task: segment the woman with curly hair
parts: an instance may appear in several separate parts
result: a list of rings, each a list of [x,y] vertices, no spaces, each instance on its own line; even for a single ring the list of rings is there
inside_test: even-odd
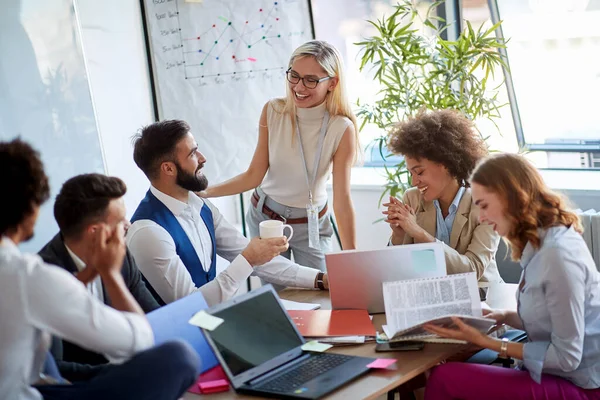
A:
[[[518,289],[518,311],[495,310],[486,315],[497,321],[527,331],[529,341],[525,344],[494,339],[466,325],[459,320],[455,320],[456,329],[427,326],[428,330],[441,336],[464,340],[500,353],[500,357],[522,359],[524,368],[519,370],[476,364],[449,363],[436,367],[429,378],[425,393],[427,399],[600,399],[600,274],[581,235],[582,229],[577,215],[567,209],[563,200],[546,186],[536,168],[521,156],[509,154],[499,154],[483,161],[474,171],[471,178],[473,200],[480,210],[480,220],[489,224],[510,243],[513,260],[519,260],[523,269]]]
[[[390,133],[389,146],[393,152],[403,155],[414,187],[406,191],[402,201],[390,196],[390,203],[383,204],[388,208],[383,212],[392,230],[390,245],[435,242],[443,243],[448,274],[475,272],[480,282],[501,282],[495,260],[495,255],[499,242],[499,237],[490,225],[480,224],[478,220],[478,211],[473,203],[468,178],[478,161],[488,154],[486,145],[475,131],[472,122],[459,113],[451,110],[421,111],[417,116],[397,124]]]

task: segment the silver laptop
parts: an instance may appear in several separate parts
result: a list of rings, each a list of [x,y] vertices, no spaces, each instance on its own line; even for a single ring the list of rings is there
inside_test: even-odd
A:
[[[385,313],[382,290],[382,282],[443,276],[447,275],[443,244],[439,243],[426,243],[394,246],[390,246],[382,249],[365,251],[351,250],[334,253],[325,254],[332,309],[367,309],[369,313]]]

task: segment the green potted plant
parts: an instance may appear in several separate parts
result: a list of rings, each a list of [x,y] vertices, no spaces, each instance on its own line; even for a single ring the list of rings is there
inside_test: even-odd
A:
[[[411,0],[402,0],[395,7],[395,11],[389,16],[376,21],[367,21],[377,29],[377,35],[355,44],[361,46],[361,71],[368,68],[374,71],[374,79],[382,87],[374,104],[361,104],[359,99],[357,116],[361,122],[361,130],[368,124],[375,124],[382,132],[387,132],[394,123],[415,114],[422,108],[433,109],[457,109],[474,121],[483,118],[493,121],[499,117],[499,108],[503,106],[498,99],[499,87],[488,88],[489,79],[497,67],[507,67],[498,49],[505,47],[505,42],[498,40],[495,33],[501,22],[487,29],[474,30],[468,21],[456,41],[443,40],[441,33],[447,26],[444,20],[434,15],[434,11],[443,1],[434,2],[422,13]],[[403,161],[393,166],[385,166],[387,181],[380,200],[388,193],[393,196],[400,195],[410,186],[410,176]],[[385,158],[384,150],[387,142],[386,133],[376,139],[374,145],[378,146],[381,156]]]

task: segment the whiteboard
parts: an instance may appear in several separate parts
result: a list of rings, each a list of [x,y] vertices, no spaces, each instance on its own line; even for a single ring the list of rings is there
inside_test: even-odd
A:
[[[285,74],[290,56],[295,48],[313,38],[308,0],[208,0],[193,2],[181,0],[144,0],[151,47],[152,62],[160,119],[182,119],[189,123],[200,150],[207,157],[206,174],[214,184],[246,170],[254,152],[258,135],[258,123],[262,107],[271,98],[285,96]]]
[[[53,216],[53,201],[62,184],[74,175],[87,172],[104,172],[104,164],[84,59],[76,11],[72,0],[0,0],[0,103],[0,140],[4,141],[20,136],[40,152],[51,186],[51,199],[42,207],[33,239],[22,246],[23,250],[36,252],[59,231]]]

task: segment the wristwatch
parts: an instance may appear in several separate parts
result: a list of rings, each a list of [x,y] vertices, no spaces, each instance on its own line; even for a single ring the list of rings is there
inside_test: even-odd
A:
[[[499,355],[500,358],[508,358],[508,347],[509,339],[505,338],[502,338],[501,343],[501,345]]]
[[[323,281],[324,277],[324,273],[322,272],[317,273],[316,282],[317,287],[321,290],[325,290],[324,282]]]

